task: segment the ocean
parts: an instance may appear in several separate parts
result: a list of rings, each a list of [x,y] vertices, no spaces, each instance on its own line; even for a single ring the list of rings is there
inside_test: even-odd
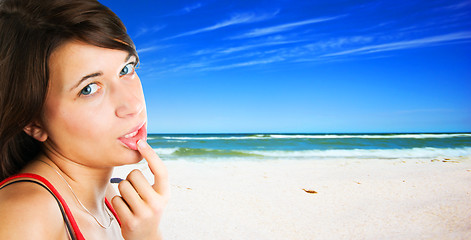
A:
[[[471,133],[412,133],[390,134],[270,134],[260,133],[262,134],[148,134],[148,141],[163,160],[215,161],[220,160],[251,160],[255,161],[272,160],[318,160],[341,159],[408,159],[412,158],[423,159],[451,158],[465,156],[471,156]]]

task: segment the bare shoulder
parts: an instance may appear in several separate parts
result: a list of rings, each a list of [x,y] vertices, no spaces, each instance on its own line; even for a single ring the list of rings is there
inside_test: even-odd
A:
[[[0,226],[0,239],[31,239],[32,235],[36,239],[56,239],[64,236],[66,232],[64,223],[60,209],[54,197],[45,189],[37,184],[25,182],[18,182],[3,188],[0,192]]]

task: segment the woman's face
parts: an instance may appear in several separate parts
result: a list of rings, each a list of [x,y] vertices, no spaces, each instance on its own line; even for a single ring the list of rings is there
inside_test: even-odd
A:
[[[140,139],[146,139],[146,109],[144,97],[140,80],[134,70],[137,61],[136,57],[124,51],[102,48],[76,41],[72,41],[63,45],[53,52],[49,61],[49,86],[41,123],[44,130],[47,134],[47,139],[44,143],[46,148],[68,159],[80,164],[97,167],[106,167],[139,162],[142,158],[136,149],[136,142]]]

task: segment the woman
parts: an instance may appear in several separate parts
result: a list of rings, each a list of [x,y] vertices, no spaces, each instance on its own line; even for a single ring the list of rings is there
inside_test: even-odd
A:
[[[115,14],[95,0],[2,0],[0,4],[0,182],[0,239],[160,239],[159,223],[169,195],[166,168],[146,141],[147,120],[145,103],[140,81],[134,70],[139,61],[136,50],[122,23]],[[142,158],[146,159],[155,177],[155,183],[151,187],[140,171],[134,170],[118,186],[120,196],[115,194],[109,182],[114,167],[139,162]]]

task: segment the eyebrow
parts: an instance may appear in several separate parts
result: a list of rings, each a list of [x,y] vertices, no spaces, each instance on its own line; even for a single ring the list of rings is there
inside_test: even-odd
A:
[[[89,74],[85,76],[74,85],[70,90],[71,91],[72,91],[79,86],[85,81],[91,78],[92,78],[104,75],[103,74],[103,72],[99,71],[101,72],[97,72]],[[125,59],[124,62],[130,61],[129,60],[130,58],[134,56],[134,54],[130,53],[129,53]]]
[[[101,72],[97,72],[95,73],[89,74],[83,77],[82,78],[78,83],[71,88],[70,91],[72,91],[76,88],[83,82],[90,78],[99,77],[97,76],[101,76],[104,74]]]
[[[135,58],[135,55],[131,53],[129,53],[125,59],[124,62],[130,61],[129,60],[130,58],[134,56]]]

